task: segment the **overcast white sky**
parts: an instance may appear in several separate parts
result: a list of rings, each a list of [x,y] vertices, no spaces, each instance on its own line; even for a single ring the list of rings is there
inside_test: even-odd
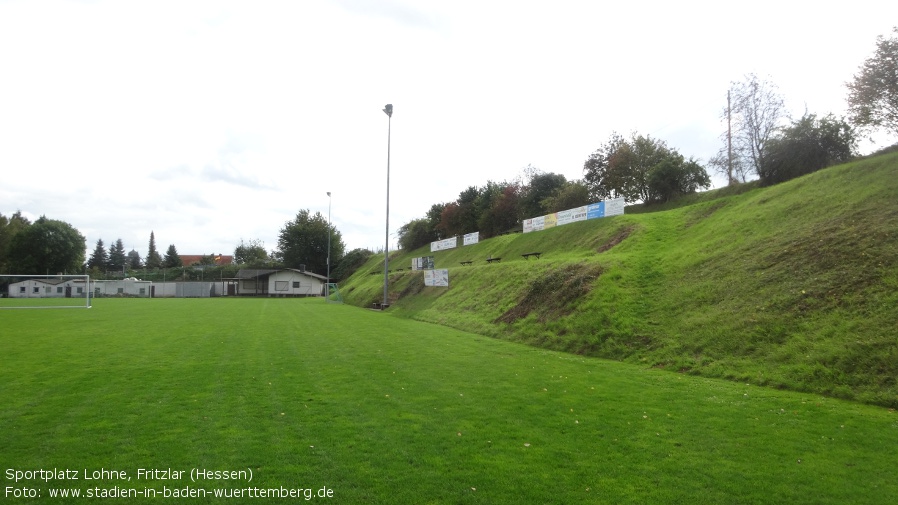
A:
[[[85,235],[89,252],[101,238],[108,247],[118,238],[145,257],[151,230],[161,253],[172,243],[181,254],[231,254],[240,240],[258,239],[275,250],[279,230],[302,208],[328,216],[328,191],[333,192],[331,217],[349,249],[384,247],[388,119],[381,109],[393,103],[390,205],[391,250],[398,226],[425,215],[431,204],[454,200],[465,187],[517,178],[527,165],[579,180],[585,159],[615,131],[626,135],[633,131],[662,139],[685,155],[707,160],[719,149],[725,125],[720,119],[729,84],[752,72],[777,84],[792,113],[845,114],[845,84],[874,51],[876,38],[898,23],[898,2],[857,0],[849,3],[771,1],[736,2],[662,1],[637,2],[440,0],[174,1],[78,1],[0,0],[0,212],[8,216],[19,209],[32,220],[42,215],[71,223]]]

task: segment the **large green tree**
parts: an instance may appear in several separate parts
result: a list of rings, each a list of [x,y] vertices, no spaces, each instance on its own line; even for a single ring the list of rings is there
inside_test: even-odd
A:
[[[87,262],[88,268],[99,271],[105,270],[107,266],[109,258],[102,239],[98,239],[95,248]]]
[[[440,221],[436,228],[439,234],[443,237],[452,237],[477,231],[478,217],[478,201],[480,197],[480,192],[478,188],[474,186],[470,186],[460,193],[456,201],[446,204],[443,208],[440,217]]]
[[[854,76],[853,80],[847,83],[848,91],[849,120],[855,125],[867,130],[884,128],[893,134],[898,134],[898,27],[894,27],[891,37],[878,36],[874,55],[867,59]]]
[[[183,266],[183,263],[180,257],[174,244],[170,244],[162,261],[162,266],[165,268],[175,268]]]
[[[240,265],[257,266],[261,266],[269,262],[269,256],[262,240],[256,239],[245,241],[241,239],[234,252],[234,259],[236,263]]]
[[[522,188],[519,200],[519,209],[521,213],[520,218],[527,219],[544,215],[548,213],[547,209],[543,205],[544,200],[550,197],[567,184],[566,178],[563,174],[549,173],[545,173],[530,167],[531,176],[527,184]]]
[[[543,200],[542,204],[547,213],[550,213],[572,209],[587,205],[591,203],[589,193],[589,189],[585,183],[581,181],[570,181],[564,186],[558,189],[549,197]]]
[[[648,177],[648,183],[650,194],[648,202],[666,202],[683,195],[697,192],[700,189],[708,189],[711,185],[711,180],[705,168],[693,159],[686,159],[674,151],[665,159],[650,169]]]
[[[41,216],[37,221],[21,230],[12,238],[9,248],[9,268],[12,273],[41,274],[76,273],[82,270],[85,260],[86,238],[69,223]]]
[[[437,240],[437,232],[432,228],[428,219],[424,218],[414,219],[401,226],[398,231],[398,243],[400,248],[404,250],[409,251],[416,249]]]
[[[506,182],[500,187],[498,192],[493,193],[488,207],[480,217],[478,222],[482,238],[488,238],[517,228],[521,221],[520,214],[521,185],[516,182]]]
[[[162,267],[163,260],[157,249],[155,239],[154,232],[151,231],[149,242],[148,251],[145,261],[145,265],[147,269],[157,269]]]
[[[331,269],[331,281],[338,282],[348,278],[374,254],[368,249],[359,248],[351,251],[343,256]]]
[[[140,256],[137,251],[132,249],[132,250],[128,252],[127,257],[128,267],[133,270],[139,269],[142,265],[142,261]]]
[[[623,162],[631,148],[628,140],[616,132],[613,132],[607,141],[588,157],[584,164],[584,181],[588,188],[591,200],[600,200],[613,199],[630,193],[630,180],[628,164]]]
[[[128,262],[128,260],[121,237],[109,248],[109,256],[108,267],[110,270],[123,271]]]
[[[501,182],[489,181],[482,187],[470,186],[460,193],[455,202],[433,205],[424,220],[409,223],[401,231],[408,236],[410,242],[419,243],[428,236],[432,236],[431,241],[480,231],[482,238],[496,235],[514,228],[519,223],[521,188],[518,182]],[[537,177],[541,180],[547,179],[543,175],[557,176],[554,174],[542,174],[536,170]],[[537,204],[536,208],[541,209]]]
[[[21,231],[31,225],[30,221],[22,215],[20,211],[16,211],[12,216],[8,217],[0,214],[0,273],[14,273],[9,270],[10,259],[9,250],[13,238]]]
[[[807,174],[832,165],[850,160],[856,153],[857,139],[852,127],[843,120],[838,119],[831,114],[819,119],[813,114],[805,114],[802,118],[783,129],[780,135],[770,141],[768,151],[759,173],[762,184],[774,184]]]
[[[425,219],[427,220],[429,228],[433,230],[435,234],[435,241],[446,237],[441,235],[439,229],[438,229],[443,211],[447,204],[445,203],[436,203],[438,204],[433,204],[426,214]]]
[[[278,246],[276,256],[287,268],[298,268],[303,264],[307,270],[326,276],[328,255],[328,237],[330,233],[330,244],[331,266],[337,265],[344,255],[345,247],[341,233],[329,223],[326,217],[317,212],[313,215],[307,208],[299,211],[294,219],[286,223],[279,233]]]
[[[648,203],[663,201],[710,186],[710,178],[704,168],[692,159],[687,160],[674,149],[667,146],[666,142],[647,136],[639,135],[634,132],[628,140],[614,132],[607,142],[591,155],[584,165],[584,180],[592,200],[599,200],[622,197],[629,203],[642,201]]]
[[[449,205],[456,205],[454,204],[441,203],[437,204],[433,204],[426,214],[425,218],[414,219],[401,226],[398,231],[398,239],[399,247],[406,250],[412,250],[427,244],[430,242],[447,237],[446,231],[441,224],[444,212]]]

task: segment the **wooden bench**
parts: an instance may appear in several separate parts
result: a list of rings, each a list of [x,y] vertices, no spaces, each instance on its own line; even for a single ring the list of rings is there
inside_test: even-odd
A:
[[[498,257],[496,258],[492,258],[492,257],[486,259],[487,263],[498,262],[502,261],[500,260],[502,259]]]
[[[464,266],[468,266],[472,264],[474,262],[471,260],[467,260],[469,261],[461,261],[460,264]]]
[[[538,259],[539,259],[542,253],[540,252],[531,252],[529,253],[522,254],[522,255],[525,259],[529,260],[529,257],[534,256]]]

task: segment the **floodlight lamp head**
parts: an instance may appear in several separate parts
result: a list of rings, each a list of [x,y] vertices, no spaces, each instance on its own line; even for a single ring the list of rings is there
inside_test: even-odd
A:
[[[387,104],[383,110],[388,116],[389,117],[393,116],[392,115],[393,109],[393,105],[391,104]]]

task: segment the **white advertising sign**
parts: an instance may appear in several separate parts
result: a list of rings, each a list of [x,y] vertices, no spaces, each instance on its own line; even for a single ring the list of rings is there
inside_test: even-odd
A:
[[[425,286],[445,287],[449,287],[449,278],[448,269],[436,269],[432,270],[424,270],[424,278]]]
[[[566,210],[557,212],[557,226],[561,226],[573,222],[573,210]]]
[[[605,201],[605,217],[624,214],[625,198],[618,198],[611,200]]]
[[[545,216],[539,216],[541,217],[536,217],[532,219],[533,225],[533,231],[540,231],[544,229],[545,225]]]
[[[431,242],[431,252],[444,250],[453,248],[457,247],[457,237],[452,237],[450,238],[433,242]]]

